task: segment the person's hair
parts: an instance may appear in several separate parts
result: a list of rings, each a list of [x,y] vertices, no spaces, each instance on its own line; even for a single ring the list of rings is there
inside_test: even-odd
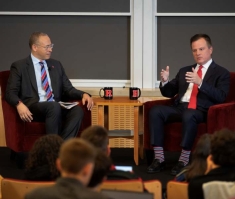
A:
[[[205,172],[207,167],[207,158],[210,153],[211,137],[211,135],[209,134],[203,134],[198,141],[192,154],[192,162],[188,167],[187,166],[188,170],[185,175],[185,177],[186,181],[190,181],[193,177],[201,175],[204,175]]]
[[[60,163],[61,165],[61,169],[71,174],[77,174],[89,163],[94,163],[96,155],[96,151],[94,147],[89,143],[86,141],[79,138],[72,138],[67,141],[65,141],[61,147],[59,154]]]
[[[99,149],[97,152],[97,155],[95,160],[95,164],[92,176],[88,185],[88,187],[94,188],[95,187],[101,183],[103,183],[102,182],[104,178],[107,174],[109,171],[112,164],[111,160],[103,151]]]
[[[56,160],[58,157],[58,153],[61,146],[63,142],[63,140],[60,136],[53,134],[50,134],[43,136],[36,140],[32,148],[29,153],[28,160],[27,158],[25,167],[26,171],[32,170],[38,168],[42,166],[48,165],[50,170],[51,175],[50,177],[51,179],[55,179],[60,175],[59,172],[56,167]]]
[[[85,129],[81,134],[81,138],[85,140],[86,140],[92,144],[96,147],[99,148],[105,152],[107,151],[108,143],[109,141],[108,136],[108,132],[104,127],[96,125],[94,125]]]
[[[33,32],[30,36],[29,41],[29,45],[30,49],[32,49],[32,45],[35,44],[37,44],[40,36],[49,36],[45,33],[41,32]]]
[[[222,166],[235,166],[235,132],[227,129],[223,129],[219,131],[217,131],[215,132],[212,137],[211,144],[211,153],[213,162],[217,165]]]
[[[195,34],[195,35],[191,37],[190,42],[190,46],[192,46],[192,43],[202,38],[206,40],[208,48],[209,46],[209,49],[212,45],[212,43],[210,37],[206,34]]]

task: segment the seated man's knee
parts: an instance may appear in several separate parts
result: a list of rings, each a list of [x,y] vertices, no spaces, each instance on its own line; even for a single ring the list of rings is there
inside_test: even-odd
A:
[[[161,112],[164,107],[165,106],[159,105],[155,105],[157,106],[154,106],[150,109],[149,114],[150,119],[151,118],[156,117],[160,112],[161,114]]]
[[[59,103],[55,102],[49,102],[47,107],[47,111],[51,113],[58,114],[56,115],[61,115],[61,107]]]
[[[186,112],[185,110],[182,116],[182,120],[183,122],[187,122],[194,121],[196,119],[195,115],[195,111],[191,109],[187,109]]]
[[[71,109],[73,112],[74,117],[76,117],[83,118],[84,114],[84,113],[83,109],[79,106],[76,106]]]

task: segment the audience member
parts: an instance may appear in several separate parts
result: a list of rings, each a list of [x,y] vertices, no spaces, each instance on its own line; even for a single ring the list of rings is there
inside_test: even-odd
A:
[[[203,184],[212,181],[235,181],[235,132],[225,129],[218,131],[213,134],[211,140],[210,154],[207,158],[207,169],[205,173],[205,175],[194,177],[196,178],[191,179],[189,183],[188,190],[189,199],[198,199],[198,198],[202,199],[204,198],[203,191],[203,187],[202,189]]]
[[[195,64],[181,68],[173,80],[169,81],[169,65],[166,69],[161,71],[161,76],[160,91],[164,97],[172,98],[175,97],[175,100],[173,106],[168,106],[160,105],[152,107],[149,114],[149,125],[151,141],[154,151],[154,158],[152,164],[147,169],[147,173],[154,173],[159,172],[165,168],[165,160],[163,144],[164,144],[164,124],[171,122],[182,122],[182,140],[181,145],[182,149],[181,154],[176,165],[172,168],[171,173],[173,175],[177,175],[182,169],[188,165],[192,147],[197,133],[197,125],[206,121],[207,116],[207,112],[210,106],[224,102],[229,91],[230,79],[230,74],[228,70],[215,63],[212,59],[212,55],[213,49],[210,37],[205,34],[195,34],[190,40],[191,50],[196,64]]]
[[[46,132],[48,134],[59,134],[64,140],[72,137],[76,137],[84,114],[82,108],[79,106],[74,106],[73,108],[69,109],[62,108],[58,102],[60,101],[73,100],[81,100],[84,105],[86,101],[88,110],[91,110],[93,106],[93,101],[90,95],[73,87],[64,70],[62,64],[58,61],[50,58],[54,45],[47,34],[42,32],[33,32],[29,39],[29,46],[32,53],[26,58],[15,62],[11,65],[10,74],[6,90],[6,101],[11,105],[16,108],[22,121],[26,122],[37,121],[41,121],[45,122]],[[61,125],[63,120],[63,126]]]
[[[99,193],[95,192],[90,189],[86,187],[90,180],[93,171],[94,163],[96,155],[96,151],[93,146],[84,140],[77,138],[72,138],[62,144],[59,154],[59,158],[57,160],[57,167],[61,174],[61,177],[57,179],[55,185],[49,187],[39,188],[34,190],[26,195],[25,199],[85,199],[101,199],[106,197]]]
[[[46,135],[41,137],[37,139],[29,153],[28,159],[26,160],[25,173],[25,180],[44,181],[52,181],[56,179],[60,174],[56,167],[56,160],[58,157],[59,149],[63,142],[63,140],[60,136],[52,134],[48,135]]]
[[[95,164],[92,176],[88,185],[88,187],[92,188],[97,191],[98,191],[99,186],[106,178],[107,180],[107,175],[109,171],[112,164],[111,160],[102,150],[98,150],[97,153],[96,159],[95,160]]]
[[[175,180],[178,181],[185,181],[189,182],[193,177],[197,176],[204,175],[207,168],[207,158],[210,153],[211,134],[205,134],[201,136],[197,143],[192,155],[192,160],[191,164],[184,169],[178,174],[176,176]]]
[[[93,125],[84,130],[81,134],[81,138],[93,144],[96,148],[100,149],[108,156],[110,156],[111,151],[109,145],[108,131],[103,127],[102,126],[94,125]],[[135,173],[127,171],[117,170],[116,170],[114,165],[112,165],[109,172],[108,171],[107,178],[109,180],[115,180],[134,179],[140,179]]]

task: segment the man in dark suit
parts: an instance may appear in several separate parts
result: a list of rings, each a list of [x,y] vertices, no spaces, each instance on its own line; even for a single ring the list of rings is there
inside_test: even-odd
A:
[[[78,138],[74,138],[64,142],[61,147],[59,154],[59,158],[58,158],[56,163],[57,167],[61,174],[61,177],[56,180],[55,185],[48,187],[42,187],[34,190],[27,194],[26,193],[25,199],[105,199],[106,197],[101,194],[90,189],[86,187],[91,177],[93,171],[95,158],[96,156],[96,151],[93,146],[84,140]]]
[[[78,131],[84,114],[82,109],[80,106],[76,106],[70,109],[62,109],[58,102],[68,99],[71,100],[82,100],[83,105],[87,101],[87,107],[90,111],[93,105],[93,101],[90,95],[82,91],[75,89],[66,75],[62,64],[58,61],[50,58],[52,51],[53,45],[48,35],[41,32],[34,32],[30,37],[29,42],[29,46],[31,50],[31,54],[26,58],[13,63],[10,70],[10,75],[6,91],[6,101],[11,105],[16,107],[20,117],[24,122],[39,121],[45,121],[46,125],[46,134],[59,134],[64,140],[76,136]],[[61,124],[63,121],[63,128],[61,131]]]
[[[154,159],[151,165],[147,168],[147,172],[150,173],[160,172],[165,166],[165,162],[163,146],[164,138],[164,124],[170,122],[182,122],[182,140],[181,144],[182,150],[178,163],[172,169],[170,174],[175,175],[181,171],[189,162],[189,158],[197,131],[197,124],[200,123],[205,122],[207,117],[207,112],[210,106],[224,102],[229,91],[230,75],[228,71],[214,62],[211,57],[213,49],[210,37],[205,34],[196,34],[191,38],[190,42],[193,56],[196,64],[181,68],[173,80],[169,81],[169,65],[166,69],[161,71],[161,77],[160,90],[163,96],[171,98],[176,96],[173,106],[155,106],[150,110],[149,117],[149,125],[151,136],[151,141],[154,151]]]

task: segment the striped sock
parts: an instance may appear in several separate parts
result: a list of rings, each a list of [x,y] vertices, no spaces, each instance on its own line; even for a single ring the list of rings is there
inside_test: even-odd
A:
[[[179,161],[180,161],[184,163],[184,166],[188,164],[189,162],[189,157],[191,153],[191,151],[189,150],[183,150],[183,148],[179,159]]]
[[[164,161],[164,156],[163,147],[159,147],[155,146],[157,147],[153,147],[154,151],[155,159],[158,159],[160,163]]]

